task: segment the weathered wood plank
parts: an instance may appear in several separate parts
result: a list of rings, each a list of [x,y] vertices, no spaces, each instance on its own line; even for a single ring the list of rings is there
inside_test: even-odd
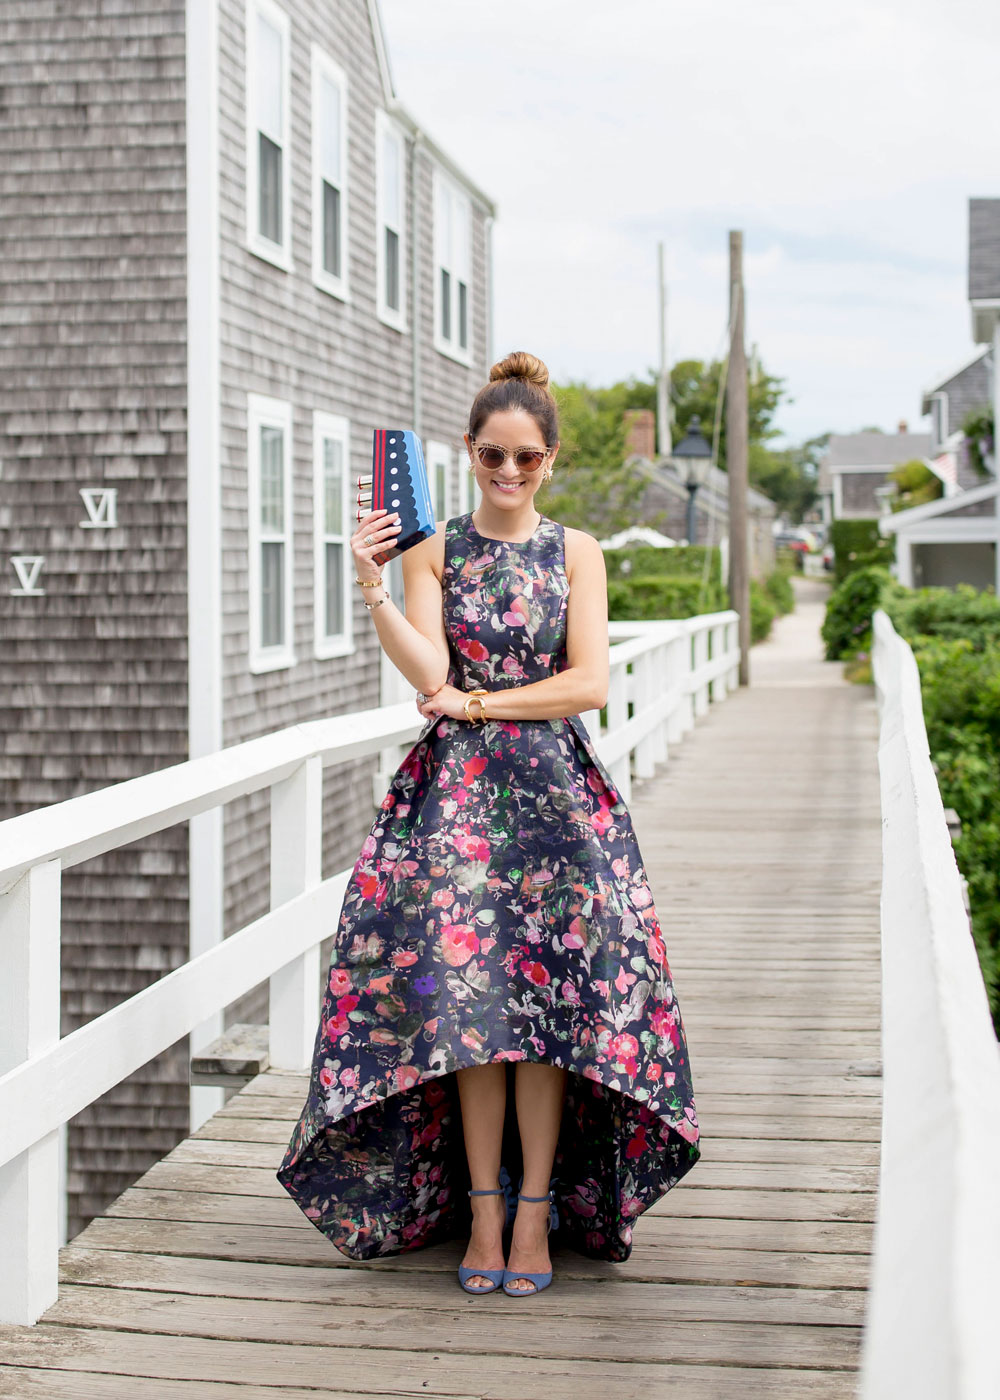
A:
[[[704,1230],[659,1232],[655,1238],[646,1228],[636,1232],[633,1252],[626,1264],[614,1265],[583,1258],[552,1243],[560,1278],[577,1278],[612,1282],[624,1276],[634,1281],[711,1282],[738,1284],[806,1285],[864,1289],[868,1281],[868,1258],[863,1252],[812,1251],[799,1246],[767,1248],[709,1242]],[[104,1217],[95,1219],[74,1241],[94,1249],[109,1249],[200,1258],[218,1258],[273,1264],[316,1266],[326,1269],[360,1268],[375,1273],[454,1271],[462,1255],[458,1243],[358,1265],[340,1255],[318,1231],[287,1227],[262,1227]]]
[[[502,1295],[473,1299],[456,1288],[453,1306],[431,1313],[410,1303],[397,1311],[340,1303],[333,1318],[326,1304],[154,1292],[134,1289],[65,1285],[57,1303],[45,1314],[45,1322],[100,1328],[113,1326],[126,1315],[130,1332],[170,1333],[187,1341],[196,1337],[284,1345],[328,1345],[336,1339],[351,1340],[335,1350],[375,1356],[379,1351],[395,1352],[404,1329],[408,1353],[453,1353],[522,1359],[529,1339],[532,1358],[613,1363],[626,1356],[631,1363],[676,1361],[694,1364],[767,1365],[779,1353],[790,1367],[848,1368],[855,1364],[859,1341],[858,1329],[847,1325],[821,1327],[750,1322],[730,1323],[716,1319],[712,1326],[668,1317],[669,1325],[656,1327],[621,1313],[608,1329],[593,1327],[593,1320],[564,1311],[557,1326],[542,1326],[542,1316],[530,1320],[512,1314],[510,1302]]]
[[[332,1306],[344,1302],[369,1308],[405,1308],[413,1305],[413,1279],[361,1267],[326,1270],[294,1265],[267,1265],[221,1259],[199,1259],[108,1250],[91,1250],[70,1245],[63,1251],[62,1276],[66,1282],[235,1298],[251,1298],[311,1302]],[[839,1325],[860,1325],[864,1313],[865,1295],[856,1289],[749,1287],[631,1280],[627,1266],[620,1270],[615,1286],[617,1304],[633,1318],[656,1324],[668,1317],[696,1321],[724,1320]],[[607,1296],[589,1280],[570,1277],[561,1268],[558,1288],[554,1284],[546,1304],[550,1311],[601,1320],[607,1317]],[[422,1310],[453,1309],[459,1296],[453,1267],[446,1270],[423,1269],[419,1283]]]
[[[580,1400],[580,1396],[620,1396],[630,1400],[670,1393],[671,1386],[691,1400],[789,1400],[789,1372],[781,1367],[723,1367],[677,1364],[566,1362],[532,1358],[522,1365],[505,1363],[487,1371],[479,1354],[424,1354],[372,1352],[327,1346],[254,1344],[148,1334],[141,1337],[100,1329],[40,1326],[11,1335],[9,1328],[0,1330],[0,1344],[16,1366],[51,1365],[50,1355],[56,1351],[65,1376],[104,1368],[117,1376],[150,1378],[157,1380],[231,1383],[251,1374],[256,1385],[277,1387],[275,1398],[304,1393],[286,1388],[289,1375],[313,1393],[329,1394],[330,1377],[359,1376],[367,1389],[351,1394],[393,1397],[429,1396],[460,1400],[469,1397],[468,1382],[475,1377],[474,1400]],[[853,1372],[809,1369],[794,1372],[795,1395],[803,1400],[850,1400],[854,1392]]]

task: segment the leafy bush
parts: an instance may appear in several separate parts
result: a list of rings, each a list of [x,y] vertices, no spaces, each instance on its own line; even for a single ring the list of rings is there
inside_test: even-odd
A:
[[[859,650],[869,650],[871,642],[871,618],[875,609],[883,604],[883,600],[896,585],[885,567],[871,566],[850,573],[828,598],[825,616],[821,631],[827,661],[849,657]]]
[[[705,570],[706,553],[711,555],[708,572],[710,578],[719,580],[721,567],[719,547],[693,546],[680,546],[669,548],[659,548],[647,545],[636,545],[624,548],[604,550],[604,555],[609,579],[628,576],[673,576],[690,575],[701,576]],[[623,575],[622,566],[624,562],[629,566]]]
[[[834,578],[837,585],[852,572],[873,565],[887,566],[895,560],[895,541],[893,537],[884,537],[879,533],[877,520],[871,519],[835,520],[831,526],[830,539],[834,552]]]
[[[769,636],[774,618],[778,610],[765,592],[763,586],[755,579],[751,579],[749,589],[751,645],[756,644]]]
[[[978,647],[972,638],[929,636],[909,638],[917,659],[929,747],[938,769],[938,783],[944,805],[954,807],[962,820],[962,834],[955,844],[955,856],[968,882],[973,934],[996,1027],[1000,1033],[1000,821],[997,814],[997,796],[1000,791],[1000,644],[995,638]]]
[[[965,436],[963,447],[973,468],[984,478],[989,478],[991,471],[987,461],[987,457],[995,457],[995,430],[993,409],[990,405],[983,405],[970,411],[963,420],[962,429]]]
[[[914,644],[916,639],[925,637],[966,638],[971,641],[974,650],[980,651],[992,643],[1000,643],[1000,600],[992,591],[980,591],[968,584],[959,584],[956,588],[930,587],[914,590],[899,588],[892,593],[891,606],[886,609],[898,631]]]
[[[763,583],[764,593],[779,614],[785,614],[791,612],[795,605],[795,596],[788,570],[779,567],[766,577]]]
[[[682,618],[701,613],[720,611],[727,607],[727,599],[717,581],[711,580],[703,591],[700,578],[692,576],[660,576],[630,577],[626,580],[608,577],[608,606],[610,620],[653,620],[661,618]]]

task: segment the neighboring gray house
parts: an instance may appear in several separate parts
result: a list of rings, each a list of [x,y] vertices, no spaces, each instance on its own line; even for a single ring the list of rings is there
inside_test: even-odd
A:
[[[865,432],[843,435],[831,434],[827,451],[819,465],[817,486],[824,522],[848,518],[877,518],[882,512],[880,488],[891,489],[889,474],[895,466],[916,459],[926,459],[931,449],[931,434],[910,432],[906,423],[900,422],[898,433]]]
[[[933,460],[943,453],[955,454],[957,488],[963,490],[982,483],[983,479],[968,460],[967,454],[961,450],[963,423],[969,414],[990,404],[993,390],[993,361],[992,348],[978,348],[974,355],[924,391],[921,401],[921,413],[931,417],[931,443],[929,455]]]
[[[960,475],[956,494],[891,515],[880,521],[881,533],[896,535],[896,572],[901,582],[913,587],[967,583],[981,589],[992,588],[1000,594],[1000,483],[996,478],[996,450],[994,433],[993,476],[984,482],[966,463],[964,477]],[[996,423],[1000,358],[1000,199],[970,199],[969,204],[969,268],[968,287],[974,341],[992,348],[981,351],[955,374],[923,398],[933,415],[935,448],[944,445],[955,452],[960,473],[965,455],[959,441],[961,422],[968,409],[992,403]],[[952,403],[958,405],[952,420]]]
[[[3,398],[0,408],[0,515],[7,581],[2,593],[2,818],[227,746],[293,723],[398,698],[352,578],[350,478],[369,463],[374,425],[414,427],[423,437],[439,519],[469,507],[469,477],[458,456],[465,414],[489,364],[491,202],[412,120],[393,95],[375,0],[168,0],[131,5],[85,0],[54,8],[1,0],[4,198],[0,207]],[[266,795],[228,808],[65,873],[62,1032],[69,1032],[266,910],[269,882]],[[68,1129],[66,1238],[205,1117],[213,1090],[188,1088],[188,1037],[75,1118]],[[372,763],[327,775],[325,871],[351,863],[372,809]],[[264,988],[228,1009],[224,1022],[264,1019]],[[200,1027],[197,1044],[223,1027]]]

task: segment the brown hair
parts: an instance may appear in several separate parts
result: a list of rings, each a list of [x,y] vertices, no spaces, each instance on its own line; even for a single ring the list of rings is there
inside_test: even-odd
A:
[[[490,373],[490,382],[477,392],[470,411],[469,436],[475,438],[486,419],[495,412],[523,410],[533,417],[548,447],[554,447],[559,439],[557,404],[549,389],[549,373],[545,364],[535,356],[523,351],[514,351],[492,366]]]

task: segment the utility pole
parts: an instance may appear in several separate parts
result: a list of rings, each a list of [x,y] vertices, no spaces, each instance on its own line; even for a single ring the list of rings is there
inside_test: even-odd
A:
[[[731,606],[739,612],[739,681],[742,686],[749,683],[750,628],[747,509],[748,471],[748,390],[745,346],[743,266],[743,236],[741,231],[729,231],[730,272],[729,276],[731,341],[728,360],[727,389],[727,435],[726,462],[728,475],[729,527],[729,590]]]
[[[670,384],[667,357],[667,290],[664,243],[660,240],[658,248],[659,328],[660,350],[660,369],[657,386],[657,445],[659,459],[665,459],[670,456],[672,446],[670,423]]]

